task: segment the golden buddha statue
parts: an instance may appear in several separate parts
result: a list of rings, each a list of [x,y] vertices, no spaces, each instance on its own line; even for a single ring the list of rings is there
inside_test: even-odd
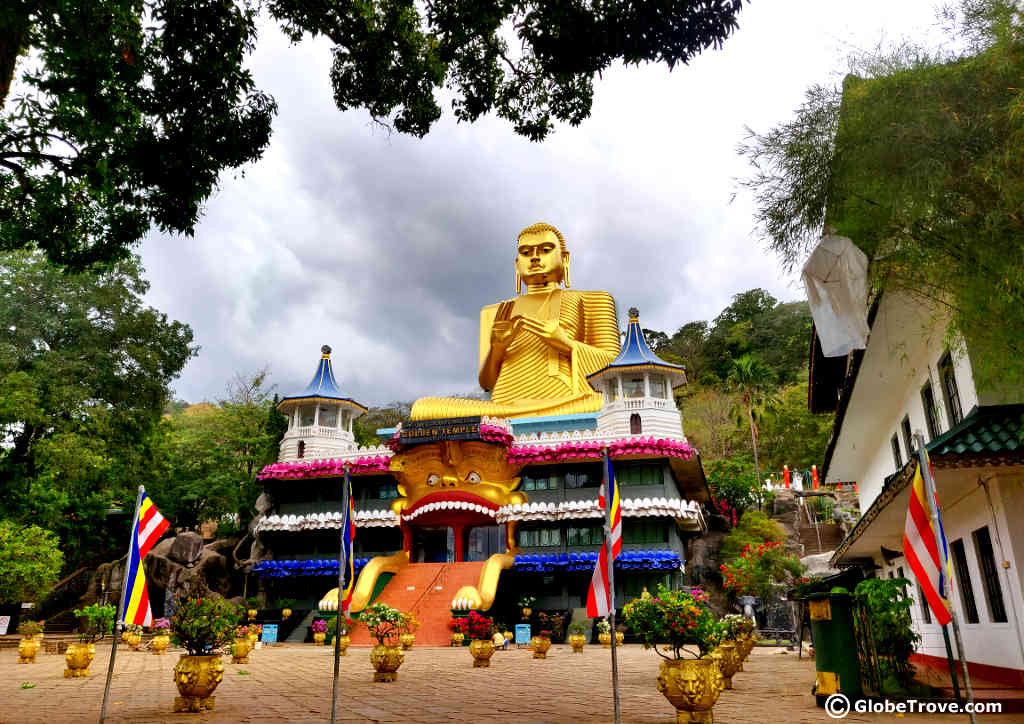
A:
[[[614,299],[605,291],[569,291],[569,254],[562,234],[550,224],[536,223],[522,230],[517,238],[516,279],[518,296],[481,309],[479,384],[492,395],[489,401],[453,398],[421,398],[414,403],[411,415],[413,420],[484,415],[507,417],[526,417],[599,411],[604,397],[590,386],[587,376],[607,366],[620,352],[620,338]]]

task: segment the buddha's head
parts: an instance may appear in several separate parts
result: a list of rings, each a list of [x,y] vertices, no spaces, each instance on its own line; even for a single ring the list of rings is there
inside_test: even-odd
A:
[[[563,284],[569,287],[569,271],[570,255],[566,247],[564,238],[557,228],[545,223],[537,223],[522,229],[517,238],[516,272],[517,292],[521,292],[521,284],[524,280],[528,285]]]

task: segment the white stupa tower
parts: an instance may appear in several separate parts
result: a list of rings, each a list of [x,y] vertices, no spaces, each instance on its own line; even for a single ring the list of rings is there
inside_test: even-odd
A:
[[[604,394],[605,402],[598,419],[597,432],[618,436],[637,436],[685,440],[680,415],[675,403],[673,389],[686,384],[685,368],[661,360],[650,348],[642,333],[637,308],[631,308],[625,342],[619,355],[607,366],[587,377],[592,386]]]
[[[338,457],[356,449],[352,426],[354,420],[366,412],[367,408],[342,394],[334,374],[330,356],[331,347],[325,344],[321,349],[322,355],[312,380],[301,394],[283,398],[278,405],[278,410],[288,418],[288,429],[280,443],[279,462],[292,462],[298,460],[312,460]]]

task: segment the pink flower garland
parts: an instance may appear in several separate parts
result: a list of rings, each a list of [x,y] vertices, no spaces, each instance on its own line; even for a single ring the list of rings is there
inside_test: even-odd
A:
[[[526,464],[540,462],[563,462],[575,460],[600,458],[602,446],[608,448],[610,457],[614,458],[637,455],[676,457],[689,460],[694,453],[693,447],[683,441],[648,438],[624,438],[607,444],[594,441],[570,441],[554,446],[531,445],[510,447],[507,458],[510,464]]]
[[[308,461],[275,463],[264,467],[258,475],[258,479],[293,479],[317,477],[343,476],[345,464],[341,461],[333,459]],[[378,456],[362,457],[348,464],[350,474],[355,475],[388,472],[390,468],[390,457]]]

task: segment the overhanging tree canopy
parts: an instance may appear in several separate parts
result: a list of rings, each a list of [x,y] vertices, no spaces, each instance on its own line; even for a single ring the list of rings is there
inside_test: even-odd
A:
[[[792,266],[800,261],[828,223],[853,240],[871,259],[870,274],[877,287],[910,292],[948,309],[953,328],[972,346],[972,357],[983,378],[1024,378],[1024,176],[1024,9],[1004,0],[968,0],[964,5],[965,26],[961,37],[971,41],[969,53],[953,58],[916,53],[876,56],[861,64],[862,77],[848,76],[842,88],[813,87],[794,119],[764,134],[753,134],[740,149],[756,167],[744,184],[754,192],[759,223],[771,246]]]

